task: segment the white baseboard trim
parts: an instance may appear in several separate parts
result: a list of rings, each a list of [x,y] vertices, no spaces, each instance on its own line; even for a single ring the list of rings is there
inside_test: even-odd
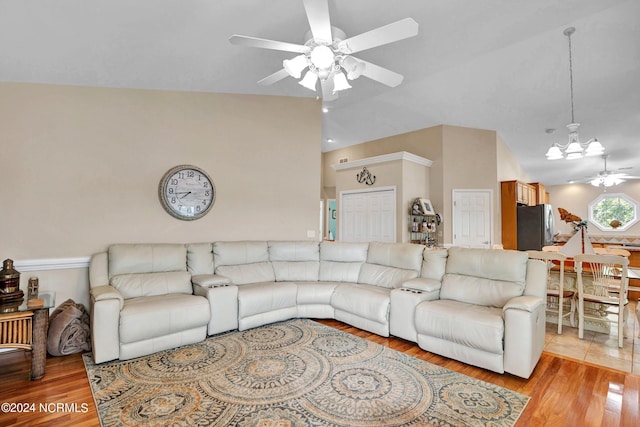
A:
[[[87,268],[89,267],[90,257],[79,257],[75,258],[64,258],[44,259],[24,260],[14,261],[14,267],[17,271],[22,272],[32,271],[55,270],[66,269]]]

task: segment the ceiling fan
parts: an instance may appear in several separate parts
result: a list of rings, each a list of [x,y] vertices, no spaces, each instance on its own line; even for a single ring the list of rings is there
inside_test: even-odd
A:
[[[294,58],[284,60],[282,69],[257,82],[262,85],[271,85],[289,76],[299,79],[304,71],[308,70],[298,84],[316,92],[319,80],[321,96],[326,101],[336,99],[339,91],[351,88],[348,80],[354,80],[362,75],[390,87],[395,87],[402,82],[404,76],[387,69],[352,56],[355,53],[415,36],[418,32],[418,23],[409,17],[347,39],[343,31],[331,25],[329,11],[328,0],[303,0],[305,10],[310,27],[304,45],[233,34],[229,40],[232,44],[297,53]]]
[[[585,182],[588,182],[592,185],[597,187],[602,186],[606,188],[612,186],[617,185],[631,179],[640,179],[640,177],[632,176],[628,175],[625,173],[611,173],[607,168],[607,161],[608,155],[602,155],[604,162],[604,170],[599,172],[597,176],[593,177],[587,178]]]

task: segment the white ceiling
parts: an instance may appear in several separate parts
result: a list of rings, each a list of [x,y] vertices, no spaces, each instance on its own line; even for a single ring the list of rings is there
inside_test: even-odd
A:
[[[570,120],[568,45],[562,31],[571,25],[577,28],[572,38],[574,71],[575,115],[582,141],[596,136],[608,150],[608,170],[623,168],[631,175],[640,175],[640,0],[329,0],[332,24],[352,36],[410,16],[420,24],[419,36],[359,53],[358,57],[405,75],[404,83],[393,89],[363,77],[352,82],[353,88],[342,93],[339,99],[327,104],[331,111],[324,116],[322,151],[326,151],[387,136],[443,124],[497,130],[532,179],[550,185],[593,175],[604,168],[600,157],[576,161],[547,161],[544,155],[551,142],[568,140],[565,126]],[[290,77],[267,88],[255,82],[281,68],[282,61],[296,54],[230,45],[228,39],[233,33],[302,44],[309,27],[301,0],[0,0],[0,81],[115,87],[296,96],[315,96]],[[558,129],[553,135],[544,132],[547,128]]]

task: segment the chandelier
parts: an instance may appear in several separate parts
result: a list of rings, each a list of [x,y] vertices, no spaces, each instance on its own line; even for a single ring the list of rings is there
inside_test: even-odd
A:
[[[569,140],[566,144],[554,143],[549,149],[546,154],[547,160],[568,159],[578,159],[584,156],[591,156],[602,155],[605,149],[595,137],[585,142],[580,142],[578,131],[580,124],[575,122],[574,115],[573,75],[572,62],[571,36],[575,31],[574,26],[564,29],[563,34],[568,37],[569,55],[570,87],[571,101],[571,123],[566,125],[569,132],[568,136]]]

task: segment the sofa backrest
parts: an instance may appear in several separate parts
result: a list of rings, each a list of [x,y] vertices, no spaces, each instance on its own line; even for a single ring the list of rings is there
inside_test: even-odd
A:
[[[362,265],[358,279],[358,283],[367,284],[389,288],[396,288],[401,286],[403,282],[418,277],[422,268],[423,253],[425,249],[424,245],[405,243],[392,243],[370,242],[366,262]]]
[[[448,254],[447,249],[437,248],[428,248],[423,251],[423,257],[420,277],[434,280],[441,281],[445,273]]]
[[[508,300],[517,296],[523,295],[527,277],[528,256],[526,252],[517,251],[453,247],[448,249],[448,258],[440,292],[440,298],[493,307],[503,307]]]
[[[324,281],[357,283],[362,265],[366,262],[369,244],[365,243],[331,242],[326,241],[320,242],[320,263],[319,280]]]
[[[213,247],[212,243],[192,243],[187,245],[187,269],[193,276],[197,275],[214,274]]]
[[[273,267],[276,281],[318,281],[319,277],[320,251],[320,244],[316,241],[268,241],[269,258]]]
[[[268,243],[265,241],[234,241],[230,242],[217,242],[213,243],[213,248],[215,273],[228,277],[233,284],[240,285],[254,283],[275,281],[275,274],[271,263],[269,260],[269,254]]]
[[[181,293],[192,294],[191,275],[187,270],[187,253],[186,246],[181,244],[119,244],[110,246],[108,250],[108,264],[109,284],[118,289],[125,299],[137,297]]]

